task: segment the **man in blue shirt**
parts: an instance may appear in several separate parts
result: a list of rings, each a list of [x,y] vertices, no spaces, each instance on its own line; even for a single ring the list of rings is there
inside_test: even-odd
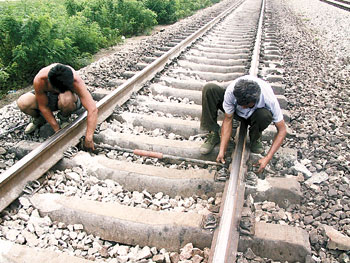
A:
[[[220,143],[220,149],[216,161],[224,163],[224,156],[231,136],[233,124],[237,121],[245,121],[249,126],[250,147],[252,152],[261,154],[264,150],[261,141],[262,133],[273,121],[278,131],[266,156],[259,160],[259,167],[258,172],[262,171],[272,158],[274,154],[280,147],[286,135],[286,127],[281,109],[277,99],[270,85],[266,82],[258,78],[248,75],[239,78],[234,81],[228,86],[226,90],[219,86],[211,83],[206,85],[203,89],[202,96],[202,105],[201,128],[210,132],[207,139],[201,147],[199,151],[203,154],[209,154],[216,145]],[[220,127],[217,122],[217,118],[218,108],[225,113],[221,129],[221,141],[220,138]]]

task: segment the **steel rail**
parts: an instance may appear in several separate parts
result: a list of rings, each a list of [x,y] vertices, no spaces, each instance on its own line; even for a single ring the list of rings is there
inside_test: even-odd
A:
[[[221,213],[221,217],[218,229],[215,232],[211,249],[212,253],[208,262],[217,263],[235,262],[235,261],[239,238],[238,230],[239,214],[242,205],[240,200],[244,194],[243,174],[242,169],[244,165],[243,161],[245,150],[247,128],[246,124],[241,123],[239,130],[237,142],[235,149],[232,155],[232,160],[229,181],[225,188],[222,208],[220,212]],[[258,70],[259,59],[262,30],[263,19],[265,4],[265,0],[262,0],[257,32],[255,44],[252,56],[251,66],[249,72],[250,75],[257,76]]]
[[[38,179],[63,157],[63,154],[70,146],[78,144],[79,140],[84,134],[86,127],[86,123],[87,113],[85,112],[69,125],[55,134],[37,147],[7,170],[1,174],[0,183],[0,212],[13,201],[20,196],[26,184],[30,181]],[[243,0],[239,0],[226,10],[171,49],[141,71],[136,74],[122,85],[98,102],[97,107],[99,112],[98,117],[99,124],[112,114],[115,107],[124,103],[132,93],[138,91],[146,81],[154,77],[157,72],[161,71],[168,62],[180,53],[197,39],[210,29],[239,5]]]
[[[322,2],[332,5],[341,9],[343,9],[347,11],[350,11],[350,3],[349,1],[341,0],[319,0]]]

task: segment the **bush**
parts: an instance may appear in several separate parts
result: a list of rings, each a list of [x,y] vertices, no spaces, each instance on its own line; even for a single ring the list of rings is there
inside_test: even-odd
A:
[[[158,24],[168,24],[173,23],[177,21],[176,8],[176,4],[175,0],[145,0],[145,6],[157,14],[157,20]]]
[[[116,32],[121,35],[130,36],[139,33],[151,28],[157,24],[156,18],[156,14],[144,6],[143,2],[132,0],[92,0],[77,2],[77,0],[67,0],[65,3],[68,15],[69,14],[77,15],[78,13],[87,18],[90,23],[97,22],[103,32],[108,32],[112,34],[112,38],[116,38]]]
[[[150,10],[145,8],[143,2],[131,0],[127,1],[119,1],[118,9],[121,15],[118,17],[116,26],[119,28],[121,33],[126,36],[130,36],[139,33],[143,32],[148,29],[151,28],[157,24],[156,18],[156,14]]]
[[[9,75],[4,66],[1,62],[1,59],[0,62],[0,86],[2,86],[6,83],[9,78]]]
[[[107,37],[105,37],[102,31],[97,22],[89,22],[86,17],[84,17],[81,15],[77,15],[69,18],[66,23],[62,29],[66,32],[66,36],[71,42],[71,46],[76,47],[79,51],[79,53],[87,53],[94,54],[100,49],[107,46],[108,42]],[[89,25],[89,27],[86,26]]]
[[[214,3],[221,1],[219,0],[190,0],[192,1],[184,0],[175,0],[176,2],[176,8],[177,12],[176,14],[177,18],[183,18],[191,15],[195,13],[194,12],[198,10],[209,6],[213,4]]]
[[[70,17],[66,15],[64,6],[52,6],[51,2],[39,8],[34,1],[33,5],[13,6],[8,6],[0,16],[0,58],[2,62],[1,88],[2,92],[6,90],[10,87],[15,88],[20,85],[25,81],[30,79],[42,68],[52,63],[57,62],[68,64],[76,68],[83,66],[81,63],[84,57],[89,57],[103,47],[108,45],[107,39],[96,22],[91,23],[84,17],[79,15]],[[111,37],[111,33],[107,32],[109,37]],[[24,13],[25,10],[30,13]]]
[[[68,0],[64,2],[52,0],[24,0],[20,1],[0,2],[0,92],[4,93],[10,89],[15,89],[31,82],[36,73],[43,67],[55,62],[68,64],[77,69],[87,64],[92,55],[102,48],[115,44],[120,40],[122,35],[129,36],[145,32],[158,24],[167,24],[175,22],[178,18],[182,18],[191,14],[200,8],[205,7],[220,0]]]

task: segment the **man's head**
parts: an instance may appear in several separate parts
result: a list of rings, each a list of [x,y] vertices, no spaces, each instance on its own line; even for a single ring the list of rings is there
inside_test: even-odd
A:
[[[70,67],[60,64],[58,64],[53,67],[50,70],[48,74],[49,81],[53,87],[57,89],[62,93],[63,93],[68,90],[72,90],[73,88],[73,82],[74,80],[73,73]]]
[[[254,81],[245,79],[242,79],[236,82],[233,92],[233,93],[237,101],[237,104],[243,106],[254,106],[255,103],[257,103],[260,97],[261,90],[258,84]]]

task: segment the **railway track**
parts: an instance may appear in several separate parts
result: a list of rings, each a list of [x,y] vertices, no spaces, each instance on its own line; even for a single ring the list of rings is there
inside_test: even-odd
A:
[[[347,11],[350,11],[350,1],[344,0],[319,0],[321,1],[329,4],[339,8],[343,9]]]
[[[258,255],[276,260],[303,262],[310,254],[307,232],[295,227],[252,221],[252,200],[274,202],[283,207],[300,202],[300,187],[295,179],[281,176],[270,176],[264,180],[253,173],[251,164],[258,156],[250,154],[246,144],[246,127],[241,126],[236,137],[232,139],[228,159],[232,160],[227,167],[214,162],[218,149],[208,156],[200,155],[199,148],[202,141],[199,120],[201,109],[201,89],[207,81],[226,86],[237,77],[248,74],[261,76],[271,82],[283,109],[286,105],[283,89],[278,47],[273,31],[273,22],[269,20],[269,4],[260,0],[234,1],[231,7],[200,28],[195,28],[185,37],[179,37],[177,43],[162,48],[162,54],[111,92],[107,91],[93,94],[98,100],[99,128],[95,135],[98,152],[90,153],[79,150],[79,142],[85,130],[86,114],[82,114],[67,127],[41,144],[26,141],[19,144],[17,148],[28,153],[3,174],[0,180],[0,209],[5,211],[4,222],[11,222],[11,216],[15,223],[7,223],[8,231],[2,235],[11,241],[21,244],[43,247],[41,240],[69,254],[87,258],[61,257],[61,261],[78,262],[89,262],[95,260],[111,262],[176,262],[176,256],[181,260],[189,259],[208,262],[234,262],[238,251],[252,250]],[[18,247],[2,240],[1,247],[7,247],[0,256],[9,263],[14,251],[26,251],[30,246]],[[13,229],[9,225],[26,224],[26,236]],[[36,252],[36,262],[47,262],[44,253]],[[264,135],[265,140],[271,140],[275,130],[269,128]],[[43,225],[54,237],[41,238],[39,234],[44,234]],[[162,249],[168,251],[182,251],[181,255],[161,253]],[[29,210],[33,213],[29,217],[22,214],[23,210]],[[10,214],[11,204],[16,207],[14,214]],[[287,149],[281,153],[294,154]],[[284,117],[288,120],[288,112],[284,111]],[[127,249],[123,244],[136,247]],[[30,252],[24,256],[34,258]],[[186,248],[191,254],[185,256]],[[74,244],[67,245],[70,239]],[[50,254],[51,259],[57,254]]]

